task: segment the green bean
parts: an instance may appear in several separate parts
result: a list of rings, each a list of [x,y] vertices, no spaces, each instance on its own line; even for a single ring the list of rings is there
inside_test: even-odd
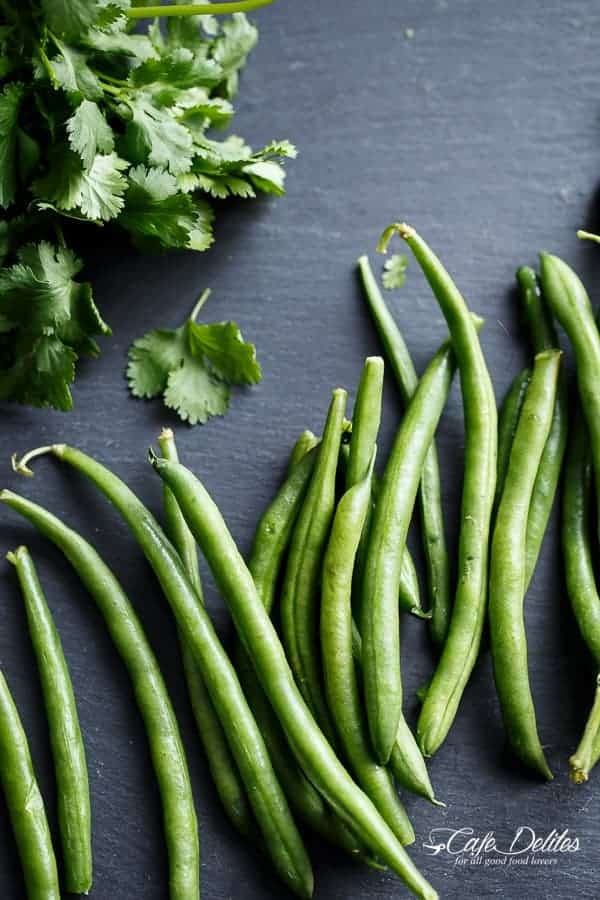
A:
[[[592,655],[596,667],[600,672],[600,600],[595,579],[590,523],[590,514],[592,483],[591,459],[588,430],[581,409],[577,407],[569,441],[565,472],[565,482],[563,495],[562,542],[567,590],[580,632]]]
[[[409,245],[429,282],[447,322],[460,373],[465,422],[465,470],[461,509],[461,526],[459,539],[458,584],[447,638],[419,717],[417,736],[424,755],[432,755],[443,742],[452,724],[464,690],[478,656],[485,617],[487,580],[489,532],[495,492],[497,439],[497,415],[493,388],[477,335],[475,324],[459,291],[440,261],[414,229],[406,225],[399,225],[387,230],[380,243],[383,250],[393,231],[397,231]]]
[[[499,413],[498,422],[497,476],[495,502],[497,508],[501,496],[505,481],[511,449],[518,423],[525,395],[531,379],[531,371],[528,367],[515,376],[505,396]]]
[[[389,768],[398,784],[407,790],[439,806],[446,806],[443,802],[436,799],[424,759],[412,732],[402,714],[399,723],[398,734],[389,761]],[[352,626],[352,653],[358,670],[362,671],[362,640],[354,620]]]
[[[319,439],[315,436],[313,432],[309,430],[305,430],[299,436],[292,450],[289,461],[289,471],[291,471],[304,457],[311,450],[318,445]]]
[[[57,546],[75,570],[102,614],[112,639],[131,679],[138,707],[144,722],[162,802],[164,827],[170,866],[170,900],[199,900],[199,853],[197,824],[187,764],[174,711],[156,659],[137,616],[117,579],[89,543],[45,509],[12,492],[5,490],[0,493],[0,500],[30,521],[34,526]]]
[[[223,807],[232,824],[247,838],[252,839],[256,836],[256,824],[240,777],[226,738],[194,657],[193,652],[179,631],[179,639],[184,673],[191,706],[200,739],[204,749],[212,779]],[[196,543],[171,492],[165,486],[163,494],[163,502],[166,530],[186,569],[190,582],[195,589],[200,602],[204,604],[204,598],[198,563]],[[165,458],[178,461],[178,454],[172,430],[164,428],[157,440],[162,454]]]
[[[124,518],[153,569],[160,583],[186,641],[192,649],[198,666],[225,733],[270,856],[280,876],[300,896],[311,897],[313,886],[312,868],[284,795],[274,773],[264,742],[245,699],[236,674],[207,614],[201,604],[176,551],[152,515],[125,483],[98,462],[75,448],[61,444],[32,451],[14,466],[20,472],[26,471],[29,460],[48,452],[79,471],[95,484]],[[176,495],[180,508],[182,499]]]
[[[45,599],[33,561],[26,547],[22,546],[7,554],[8,561],[14,565],[20,585],[26,611],[29,631],[36,658],[45,703],[56,778],[58,818],[62,845],[64,869],[64,890],[69,893],[88,893],[92,884],[91,810],[86,757],[72,684],[59,636]]]
[[[561,369],[552,424],[540,463],[528,516],[526,547],[527,562],[526,585],[530,584],[537,562],[556,494],[567,442],[568,415],[566,385],[564,374]],[[522,267],[516,272],[526,319],[534,353],[559,347],[557,334],[542,295],[536,273],[528,267]]]
[[[600,674],[596,680],[596,688],[594,702],[586,723],[584,733],[576,751],[569,759],[571,780],[577,785],[588,780],[590,771],[598,760],[600,753]]]
[[[564,262],[555,256],[543,253],[540,257],[540,269],[543,294],[555,316],[566,332],[575,352],[579,394],[589,433],[597,496],[600,500],[600,394],[597,387],[600,382],[600,337],[594,318],[589,298],[583,285],[573,270]],[[597,526],[600,534],[600,518]]]
[[[374,511],[364,571],[361,631],[363,646],[363,669],[365,698],[371,738],[377,759],[383,764],[388,761],[397,735],[402,707],[402,691],[400,667],[399,612],[397,600],[401,561],[421,474],[423,460],[430,446],[449,391],[455,366],[451,347],[447,344],[440,349],[427,368],[410,402],[398,431],[382,478],[381,493]]]
[[[444,643],[450,618],[451,600],[449,563],[445,537],[442,507],[440,477],[436,445],[433,441],[423,464],[419,495],[427,576],[432,614],[430,626],[432,638],[439,647]],[[357,262],[364,290],[364,295],[396,379],[404,404],[408,404],[417,387],[418,379],[412,360],[403,338],[385,302],[375,279],[367,256],[361,256]]]
[[[204,554],[231,612],[236,628],[251,658],[264,690],[284,729],[295,756],[308,777],[337,813],[372,853],[396,871],[415,894],[425,900],[435,900],[437,894],[419,872],[370,801],[351,779],[315,721],[296,684],[273,625],[258,596],[254,582],[217,507],[201,483],[183,466],[160,459],[151,454],[152,465],[176,496],[183,513]]]
[[[527,645],[523,616],[527,569],[526,542],[529,509],[540,464],[553,419],[561,355],[559,350],[546,350],[535,356],[532,378],[526,394],[514,439],[505,483],[497,514],[491,549],[489,598],[490,638],[495,682],[509,743],[522,761],[548,779],[553,777],[548,765],[538,736],[535,712],[528,676]]]
[[[371,500],[371,480],[376,451],[376,439],[379,427],[383,386],[383,361],[378,358],[367,358],[363,369],[355,405],[348,466],[346,472],[347,489],[338,504],[323,562],[320,630],[326,697],[342,747],[358,782],[401,843],[405,844],[414,842],[414,831],[396,793],[393,781],[388,771],[374,761],[369,742],[368,731],[364,720],[352,651],[352,579],[355,560]]]
[[[27,739],[20,718],[4,676],[0,670],[0,777],[23,871],[28,900],[61,900],[56,862],[43,800],[36,780]]]
[[[431,619],[431,613],[423,610],[421,603],[419,582],[414,561],[406,545],[402,557],[399,591],[399,601],[400,609],[422,619]],[[373,471],[372,480],[372,501],[368,512],[356,561],[354,577],[353,596],[353,607],[356,618],[360,619],[362,575],[364,568],[364,560],[368,545],[368,536],[370,532],[373,510],[380,492],[380,484],[377,474]],[[346,467],[349,452],[349,444],[342,444],[340,455],[341,466]]]
[[[592,485],[591,461],[587,428],[580,408],[576,408],[573,426],[570,436],[566,462],[562,518],[562,543],[567,589],[573,610],[580,632],[592,655],[596,669],[600,672],[600,599],[597,588],[592,555],[590,528],[590,505]],[[580,744],[570,759],[571,778],[576,783],[587,781],[591,770],[600,756],[600,690],[597,686],[595,699]]]
[[[318,639],[318,614],[319,584],[323,555],[334,511],[336,475],[347,395],[345,391],[336,388],[333,394],[321,442],[319,446],[311,480],[293,530],[285,573],[281,601],[281,623],[283,639],[290,664],[302,693],[327,737],[333,742],[334,731],[323,694]]]

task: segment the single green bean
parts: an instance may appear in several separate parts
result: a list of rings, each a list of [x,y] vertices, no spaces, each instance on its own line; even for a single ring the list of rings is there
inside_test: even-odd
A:
[[[17,710],[4,676],[0,670],[0,777],[23,871],[28,900],[61,900],[56,861],[43,800],[37,783],[26,736]]]
[[[224,810],[234,826],[249,839],[256,837],[256,825],[248,799],[225,735],[191,650],[180,631],[179,638],[184,673],[191,706],[200,739],[204,749],[212,779]],[[163,493],[163,502],[166,530],[186,569],[190,582],[195,589],[200,603],[205,604],[198,563],[196,543],[171,492],[165,487]],[[172,430],[164,428],[158,439],[159,449],[165,458],[178,461],[178,454]]]
[[[436,445],[433,441],[423,464],[419,495],[427,576],[432,615],[430,624],[431,634],[436,645],[440,646],[444,643],[449,623],[451,607],[450,575],[442,509],[440,475]],[[417,387],[418,379],[412,360],[401,333],[384,300],[373,273],[367,256],[361,256],[357,262],[364,290],[364,295],[396,379],[404,404],[408,404]]]
[[[526,394],[513,443],[504,487],[497,514],[491,549],[489,598],[490,638],[495,682],[509,743],[522,761],[548,779],[553,777],[546,760],[538,735],[534,705],[529,682],[526,638],[523,615],[523,607],[527,581],[526,538],[530,505],[543,452],[552,425],[560,367],[561,351],[547,350],[535,355],[532,377]]]
[[[529,585],[535,569],[555,498],[566,448],[568,424],[566,381],[561,369],[552,424],[540,463],[528,516],[526,544],[527,567],[526,572],[526,585]],[[536,273],[528,267],[521,267],[516,274],[521,292],[521,298],[534,354],[550,349],[559,348],[558,337],[541,291]]]
[[[577,785],[588,780],[590,771],[598,760],[598,756],[600,752],[600,674],[596,680],[596,690],[593,705],[587,720],[582,738],[575,752],[569,759],[570,773],[571,780]]]
[[[581,409],[576,408],[573,426],[569,439],[566,462],[562,517],[562,543],[567,589],[579,630],[593,657],[596,669],[600,672],[600,599],[597,588],[592,555],[590,527],[590,514],[592,483],[591,461],[588,432]],[[600,690],[597,686],[594,704],[590,712],[580,744],[570,759],[571,778],[576,784],[588,780],[589,773],[600,757]]]
[[[318,445],[319,439],[311,430],[305,430],[299,436],[292,450],[289,461],[289,471],[291,471],[304,457],[311,450]]]
[[[422,619],[431,619],[431,613],[423,610],[421,603],[419,582],[414,561],[406,545],[402,557],[399,591],[399,601],[400,609]],[[368,536],[370,532],[373,510],[380,492],[380,483],[377,473],[373,472],[372,479],[372,500],[363,531],[363,538],[359,547],[355,568],[353,594],[353,607],[355,618],[360,619],[362,584],[362,574],[364,570],[364,560],[368,546]],[[349,453],[349,444],[342,444],[340,456],[342,467],[346,466]]]
[[[382,250],[396,230],[409,246],[427,278],[447,322],[459,368],[465,420],[465,472],[462,495],[458,561],[458,585],[447,638],[419,717],[417,735],[422,751],[426,756],[434,753],[443,742],[454,720],[462,695],[478,656],[484,624],[486,606],[489,533],[495,492],[497,439],[497,411],[492,384],[479,341],[475,324],[462,296],[440,261],[414,229],[406,225],[394,225],[383,234],[380,244]]]
[[[187,764],[174,711],[156,659],[137,616],[117,579],[89,543],[45,509],[12,492],[5,490],[0,492],[0,500],[26,518],[59,548],[75,570],[101,612],[113,641],[131,679],[137,703],[144,722],[162,802],[164,827],[170,866],[170,900],[199,900],[199,852],[197,824]]]
[[[154,468],[175,494],[184,515],[199,544],[228,605],[238,632],[251,658],[264,690],[283,727],[296,758],[311,781],[340,817],[373,854],[396,871],[415,894],[423,900],[435,900],[437,894],[420,873],[368,798],[351,779],[315,721],[296,683],[273,625],[257,593],[254,582],[216,505],[201,483],[183,466],[160,459],[152,454],[151,461]]]
[[[595,579],[590,522],[590,513],[592,484],[591,457],[588,430],[581,409],[577,407],[569,441],[565,472],[562,518],[562,543],[567,589],[573,610],[581,635],[592,655],[596,667],[600,672],[600,600]]]
[[[319,585],[323,555],[334,512],[336,475],[347,395],[343,389],[336,389],[333,394],[321,442],[319,446],[311,480],[293,530],[285,573],[281,601],[281,623],[283,639],[290,664],[302,693],[327,737],[333,742],[335,733],[323,694],[318,637],[318,621]]]
[[[553,313],[566,332],[575,352],[578,388],[584,415],[588,426],[597,497],[600,501],[600,393],[598,389],[600,382],[600,338],[587,292],[575,272],[564,262],[555,256],[543,253],[540,257],[541,282],[543,294]],[[598,519],[598,530],[600,535],[600,518]],[[600,505],[597,512],[600,516]]]
[[[505,481],[511,449],[518,423],[525,395],[531,379],[531,371],[528,367],[515,376],[504,398],[499,412],[498,423],[497,477],[495,499],[496,509],[500,499]]]
[[[303,897],[311,897],[313,886],[312,869],[301,838],[290,813],[287,802],[275,775],[263,740],[244,696],[236,674],[207,613],[200,603],[179,556],[153,516],[124,482],[98,462],[75,448],[61,444],[29,452],[15,468],[19,471],[26,471],[28,461],[45,453],[50,453],[79,471],[95,484],[124,518],[153,569],[160,583],[186,641],[192,648],[203,679],[224,730],[266,846],[277,871],[290,888]]]
[[[427,769],[425,761],[414,736],[403,715],[401,714],[397,737],[390,757],[389,768],[396,781],[405,789],[439,806],[446,806],[443,802],[436,799]],[[352,652],[358,671],[362,672],[362,639],[354,620],[352,626]]]
[[[371,738],[377,759],[383,764],[387,763],[396,739],[402,708],[398,595],[401,562],[425,456],[430,446],[448,395],[455,367],[452,350],[447,343],[440,349],[427,368],[410,402],[398,431],[383,475],[380,496],[374,510],[364,572],[361,629],[363,644],[363,669],[365,697]]]
[[[62,845],[64,869],[64,890],[69,893],[88,893],[92,885],[91,807],[85,751],[72,684],[60,639],[47,603],[32,559],[26,547],[22,546],[7,554],[8,561],[14,565],[21,589],[27,616],[29,631],[37,663],[45,704],[55,770],[58,818]]]

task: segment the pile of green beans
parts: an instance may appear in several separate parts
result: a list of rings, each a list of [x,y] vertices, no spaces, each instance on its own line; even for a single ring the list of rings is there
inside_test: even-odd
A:
[[[390,867],[416,897],[431,900],[439,896],[405,851],[416,835],[397,788],[438,804],[426,763],[447,738],[481,648],[486,615],[496,689],[508,742],[516,757],[546,780],[554,777],[539,737],[529,670],[524,605],[557,495],[566,451],[562,513],[562,540],[567,588],[577,623],[594,661],[595,694],[581,740],[570,760],[572,780],[581,783],[600,759],[600,602],[593,562],[597,546],[590,523],[590,494],[593,485],[600,504],[600,335],[584,286],[569,266],[555,256],[541,254],[540,275],[525,265],[517,271],[520,305],[530,348],[530,362],[512,381],[499,413],[479,337],[482,322],[470,309],[439,258],[410,225],[393,224],[381,234],[380,251],[397,233],[411,248],[445,317],[449,334],[419,377],[365,255],[358,262],[365,298],[400,389],[404,409],[387,459],[378,451],[385,364],[379,355],[365,359],[350,421],[346,420],[348,392],[335,388],[321,432],[303,431],[293,447],[282,483],[259,520],[248,559],[243,558],[222,515],[203,483],[180,460],[172,431],[164,428],[158,439],[160,456],[150,449],[149,464],[162,481],[164,528],[115,472],[66,443],[41,447],[12,462],[16,471],[30,476],[29,462],[48,453],[92,482],[127,524],[142,554],[149,562],[176,621],[190,703],[212,780],[224,811],[236,829],[269,857],[278,876],[297,897],[311,897],[314,875],[301,828],[306,828],[374,868]],[[22,725],[2,673],[0,677],[0,777],[22,861],[28,900],[58,900],[61,891],[86,894],[92,886],[91,815],[85,752],[73,690],[60,640],[28,550],[22,546],[7,555],[18,575],[43,691],[55,768],[63,869],[60,874]],[[131,678],[145,726],[161,797],[170,868],[170,900],[199,900],[199,842],[192,790],[177,721],[152,649],[119,581],[89,543],[48,510],[6,489],[0,499],[58,546],[94,599]],[[465,427],[464,473],[454,604],[450,561],[445,537],[436,433],[456,370],[460,377]],[[428,623],[438,657],[432,676],[420,692],[422,706],[415,733],[404,716],[400,656],[400,622],[405,611]],[[202,553],[231,615],[236,634],[230,652],[215,630],[204,600],[197,550]],[[564,329],[575,350],[577,383],[573,422],[569,430],[567,383],[553,317]],[[418,500],[429,610],[421,609],[419,578],[406,543]]]

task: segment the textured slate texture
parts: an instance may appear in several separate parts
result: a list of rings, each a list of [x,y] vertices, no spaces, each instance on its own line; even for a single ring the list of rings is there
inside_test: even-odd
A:
[[[188,748],[201,826],[204,900],[253,899],[285,896],[264,861],[240,842],[222,817],[206,774],[184,692],[171,617],[152,577],[118,518],[87,484],[47,462],[39,462],[35,482],[16,481],[6,462],[10,451],[61,439],[76,443],[111,464],[154,509],[159,509],[160,491],[144,457],[161,424],[178,424],[158,406],[131,401],[121,374],[129,341],[151,326],[177,324],[205,285],[214,288],[206,315],[233,318],[257,344],[264,371],[263,385],[235,397],[230,415],[203,428],[177,428],[180,451],[206,481],[244,550],[248,547],[257,517],[278,483],[291,442],[304,426],[319,431],[332,387],[341,383],[353,394],[363,357],[379,348],[356,286],[353,265],[359,253],[372,250],[381,227],[400,216],[418,226],[444,258],[473,307],[488,320],[482,338],[499,397],[526,357],[512,290],[513,269],[547,247],[576,264],[595,293],[600,264],[600,252],[575,240],[575,227],[594,224],[594,203],[600,164],[599,98],[600,12],[584,0],[484,3],[468,0],[280,3],[258,15],[263,37],[244,77],[236,129],[256,143],[281,135],[297,142],[301,155],[290,167],[288,198],[227,206],[219,216],[216,247],[206,254],[147,260],[106,240],[86,250],[99,304],[115,330],[98,361],[81,366],[71,415],[3,407],[1,444],[4,483],[47,504],[93,540],[122,579],[148,630],[174,698]],[[600,896],[596,870],[600,815],[594,796],[600,775],[579,789],[568,784],[565,761],[578,739],[590,695],[592,672],[568,611],[554,522],[526,605],[531,672],[541,734],[557,779],[541,786],[507,759],[488,658],[478,665],[453,730],[430,769],[445,811],[408,798],[417,833],[414,856],[446,898],[594,898]],[[93,805],[97,900],[165,900],[167,875],[159,805],[145,738],[124,671],[94,608],[59,556],[7,511],[0,519],[1,552],[26,539],[34,552],[71,666],[89,758]],[[0,659],[23,715],[45,796],[54,817],[53,780],[41,696],[14,578],[7,565],[1,568]],[[444,852],[433,858],[421,847],[433,827],[468,828],[507,844],[520,825],[542,834],[569,827],[581,848],[547,865],[459,866]],[[356,867],[333,850],[315,844],[316,897],[324,900],[404,897],[397,878]],[[413,264],[408,285],[391,302],[420,368],[446,333],[436,306]],[[447,521],[452,547],[456,541],[463,441],[460,394],[456,386],[439,432]],[[404,628],[403,663],[408,712],[414,715],[414,691],[431,669],[432,655],[421,623],[410,621]],[[24,891],[4,810],[0,807],[0,891],[4,900],[22,900]],[[386,393],[382,455],[388,447],[401,412],[391,380]],[[222,602],[210,587],[209,604],[221,628],[227,628]]]

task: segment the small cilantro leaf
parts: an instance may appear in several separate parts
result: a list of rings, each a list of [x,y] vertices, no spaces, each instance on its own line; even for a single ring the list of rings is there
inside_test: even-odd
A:
[[[127,124],[122,149],[126,156],[136,163],[149,163],[154,166],[168,168],[174,175],[189,171],[192,165],[193,149],[192,137],[187,129],[175,119],[169,111],[157,107],[148,93],[143,91],[137,91],[129,102],[132,118]]]
[[[223,72],[223,91],[226,97],[230,99],[237,93],[238,83],[238,72],[244,66],[247,56],[256,44],[258,37],[258,32],[255,26],[251,24],[243,13],[237,13],[223,23],[221,27],[221,33],[215,40],[213,45],[212,56],[219,64]]]
[[[73,152],[63,150],[47,175],[33,183],[33,188],[37,196],[42,200],[55,203],[59,209],[68,211],[76,208],[80,209],[84,216],[93,221],[107,221],[118,216],[124,206],[124,194],[128,183],[121,173],[129,164],[114,153],[106,155],[96,154],[89,168],[85,168],[81,159]]]
[[[98,152],[109,153],[114,149],[114,135],[98,105],[94,102],[87,100],[83,100],[66,124],[67,132],[71,148],[80,155],[86,168],[91,167]]]
[[[55,41],[60,53],[48,62],[52,73],[55,86],[61,88],[76,101],[85,98],[91,100],[101,100],[104,95],[100,80],[88,65],[86,55],[80,51],[60,41]]]
[[[165,405],[177,412],[181,419],[191,425],[206,423],[209,417],[217,415],[224,415],[229,407],[230,392],[228,386],[214,377],[203,367],[188,359],[179,368],[172,371],[169,375],[164,397]]]
[[[274,194],[279,196],[285,193],[284,185],[285,177],[285,171],[278,163],[272,160],[266,160],[253,162],[243,167],[243,172],[250,177],[251,181],[256,188],[266,193]]]
[[[408,258],[403,254],[394,254],[385,261],[383,268],[382,283],[384,288],[388,290],[399,288],[404,284],[406,277],[406,271],[408,264]]]
[[[192,354],[197,358],[205,357],[210,363],[212,371],[221,379],[232,384],[255,384],[261,381],[262,374],[260,365],[256,359],[256,350],[253,344],[245,342],[237,325],[232,322],[217,323],[208,325],[190,322],[188,326],[188,338]]]
[[[17,185],[17,162],[18,116],[24,90],[23,85],[14,83],[6,86],[0,95],[0,207],[6,208],[14,201]]]
[[[160,168],[147,169],[143,166],[139,166],[129,172],[129,186],[125,200],[125,206],[118,221],[132,236],[135,242],[147,249],[157,251],[172,248],[184,248],[188,246],[192,232],[198,227],[198,219],[201,209],[198,203],[188,194],[181,192],[174,176]]]
[[[187,322],[178,329],[152,331],[135,341],[130,349],[127,377],[133,396],[149,398],[162,394],[166,406],[175,410],[182,420],[190,424],[205,423],[210,416],[223,415],[229,407],[230,384],[256,384],[262,379],[253,344],[245,343],[236,323],[196,324],[195,317],[210,293],[206,291],[201,297]]]

